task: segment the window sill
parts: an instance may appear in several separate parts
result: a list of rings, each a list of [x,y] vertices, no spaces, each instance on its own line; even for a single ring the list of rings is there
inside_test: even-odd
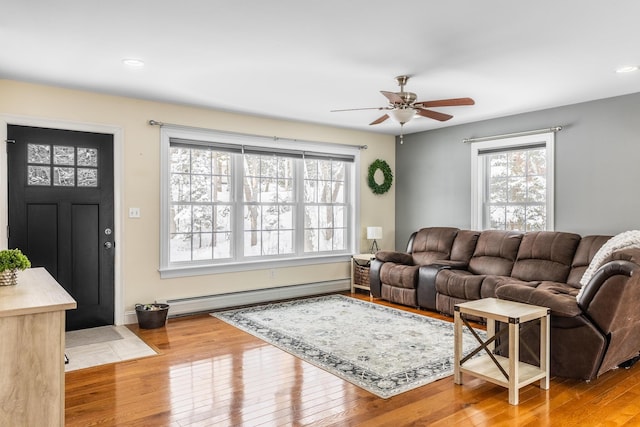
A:
[[[162,268],[159,269],[161,279],[165,279],[194,276],[208,275],[270,269],[275,268],[300,267],[310,265],[326,264],[344,262],[349,262],[351,258],[352,254],[343,254],[339,255],[333,255],[302,258],[292,258],[284,260],[268,260],[252,261],[214,265],[208,265],[176,267],[175,266]]]

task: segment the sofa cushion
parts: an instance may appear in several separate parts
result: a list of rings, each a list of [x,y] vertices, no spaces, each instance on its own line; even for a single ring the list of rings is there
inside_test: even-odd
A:
[[[576,301],[576,289],[563,283],[553,282],[542,282],[536,287],[523,286],[520,284],[506,284],[496,289],[496,295],[499,299],[503,299],[546,307],[550,308],[552,315],[564,317],[574,317],[579,316],[583,313]]]
[[[383,285],[385,284],[401,288],[407,288],[412,289],[416,287],[419,268],[421,266],[415,265],[406,265],[391,263],[385,263],[381,265],[380,274],[380,279]]]
[[[482,232],[470,230],[459,230],[453,243],[450,258],[451,260],[463,262],[464,264],[468,264],[475,250],[479,236]]]
[[[419,265],[427,265],[432,263],[437,260],[446,260],[450,258],[453,242],[459,229],[450,227],[432,227],[422,229],[417,232],[413,239],[410,251],[412,255],[414,264]]]
[[[435,285],[437,293],[446,295],[452,297],[467,300],[475,300],[480,299],[482,282],[486,276],[473,274],[465,270],[450,270],[446,269],[440,271],[437,275]]]
[[[526,286],[534,288],[541,283],[538,281],[526,281],[520,280],[507,276],[498,276],[490,275],[485,277],[481,287],[481,298],[496,298],[496,293],[498,288],[507,284],[516,284],[522,286]]]
[[[523,234],[519,232],[496,230],[486,230],[481,233],[478,239],[474,253],[469,263],[469,271],[475,274],[487,275],[510,276],[514,262],[517,256],[518,250]]]
[[[527,232],[523,237],[518,252],[517,258],[511,273],[512,277],[526,281],[549,281],[564,282],[568,277],[577,247],[580,241],[579,234],[560,232],[541,231],[539,232]]]
[[[571,286],[575,288],[581,288],[580,281],[585,271],[593,258],[602,245],[611,238],[611,236],[599,235],[589,235],[582,238],[576,250],[569,275],[566,282]]]

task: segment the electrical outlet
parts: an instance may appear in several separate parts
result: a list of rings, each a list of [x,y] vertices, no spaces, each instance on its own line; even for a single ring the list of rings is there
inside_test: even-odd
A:
[[[129,218],[140,218],[141,214],[140,213],[140,208],[134,207],[130,207],[129,210]]]

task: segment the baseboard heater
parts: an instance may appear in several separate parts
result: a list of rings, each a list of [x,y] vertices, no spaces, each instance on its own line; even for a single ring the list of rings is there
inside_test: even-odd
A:
[[[331,281],[281,287],[223,294],[178,299],[158,300],[159,303],[166,303],[170,305],[168,316],[175,317],[253,304],[267,302],[282,300],[293,298],[345,291],[350,289],[350,280],[341,280]]]

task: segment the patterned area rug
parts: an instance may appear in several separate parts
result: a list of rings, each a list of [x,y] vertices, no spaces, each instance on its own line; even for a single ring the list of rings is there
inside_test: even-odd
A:
[[[452,322],[443,321],[340,295],[332,295],[214,313],[212,315],[372,393],[383,398],[388,398],[453,374],[454,326]],[[476,347],[477,343],[469,331],[465,327],[463,345],[465,355]],[[487,336],[483,331],[477,331],[482,337]]]

